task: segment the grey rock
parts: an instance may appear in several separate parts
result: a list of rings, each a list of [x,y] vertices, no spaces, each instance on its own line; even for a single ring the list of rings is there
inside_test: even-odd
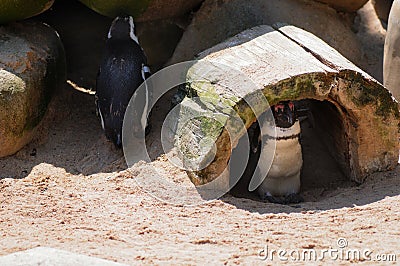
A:
[[[400,52],[399,48],[400,44],[400,31],[399,27],[400,11],[400,1],[398,0],[393,2],[388,21],[388,27],[386,36],[385,40],[384,55],[383,78],[385,87],[387,87],[394,97],[400,102]]]
[[[373,0],[371,1],[374,7],[376,13],[380,20],[387,24],[388,20],[388,19],[393,0]]]
[[[356,64],[361,60],[362,54],[362,50],[361,45],[351,27],[351,23],[348,21],[334,9],[324,4],[312,1],[298,0],[272,0],[268,1],[260,0],[252,0],[248,1],[240,0],[222,0],[218,1],[206,0],[201,7],[199,11],[195,14],[191,24],[187,28],[175,50],[174,56],[170,59],[169,64],[180,62],[193,59],[195,55],[206,49],[211,47],[244,30],[263,24],[270,25],[280,22],[296,26],[306,30],[314,34],[322,39],[337,50],[346,57]]]
[[[346,12],[354,12],[356,11],[364,5],[369,0],[354,0],[350,1],[346,0],[315,0],[318,2],[324,3],[334,8],[339,11]]]
[[[56,88],[60,86],[66,79],[66,75],[65,56],[63,47],[58,35],[53,29],[46,25],[39,23],[16,23],[6,26],[0,26],[0,157],[8,156],[15,153],[25,145],[31,141],[38,126],[45,114],[49,103]]]
[[[20,252],[13,253],[5,256],[0,257],[0,265],[25,266],[75,266],[79,265],[92,266],[122,266],[126,265],[102,259],[87,256],[57,249],[45,247],[38,247],[32,249]]]

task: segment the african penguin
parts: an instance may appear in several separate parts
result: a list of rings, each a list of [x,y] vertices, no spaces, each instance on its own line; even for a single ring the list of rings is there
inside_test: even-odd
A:
[[[266,134],[259,139],[259,147],[261,147],[261,140],[264,144],[263,149],[266,153],[261,153],[260,158],[260,169],[255,169],[263,173],[268,173],[265,179],[257,189],[258,193],[262,199],[267,200],[273,203],[279,203],[283,204],[296,203],[303,201],[299,194],[300,188],[300,174],[303,162],[301,147],[299,140],[300,136],[300,124],[296,116],[294,103],[290,101],[285,101],[271,107],[275,122],[276,130],[276,136],[274,136],[274,125],[268,121],[263,121],[261,126]],[[270,170],[261,168],[265,166],[262,162],[267,159],[262,157],[273,151],[273,144],[270,140],[276,138],[276,147],[274,156]]]
[[[114,19],[109,30],[105,46],[105,50],[97,76],[96,87],[96,103],[97,111],[100,117],[102,127],[105,133],[106,137],[114,143],[118,147],[122,147],[122,129],[125,112],[129,102],[132,96],[140,98],[135,102],[134,113],[134,133],[141,132],[147,128],[147,116],[151,94],[145,80],[150,76],[150,70],[147,64],[147,59],[135,33],[135,28],[132,16],[119,16]],[[137,94],[137,88],[145,81],[146,88],[142,96]]]

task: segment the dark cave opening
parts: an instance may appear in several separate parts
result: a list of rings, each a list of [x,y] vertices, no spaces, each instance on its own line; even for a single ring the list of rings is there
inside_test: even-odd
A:
[[[350,165],[349,148],[347,134],[345,129],[346,118],[346,114],[339,109],[334,103],[327,100],[322,101],[311,99],[305,99],[295,102],[297,109],[302,110],[299,118],[301,129],[300,143],[302,148],[302,152],[303,166],[301,172],[301,186],[300,195],[307,201],[317,201],[332,194],[339,188],[353,186],[354,182],[350,181]],[[248,192],[248,185],[259,158],[259,154],[250,156],[246,169],[242,176],[235,186],[231,189],[230,194],[236,197],[244,197],[259,200],[259,197],[256,191],[252,192]],[[243,136],[240,142],[244,141]]]

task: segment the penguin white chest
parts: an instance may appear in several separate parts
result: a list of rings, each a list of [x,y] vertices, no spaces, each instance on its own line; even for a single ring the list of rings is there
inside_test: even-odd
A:
[[[300,189],[300,172],[303,164],[301,146],[299,142],[300,128],[299,121],[296,121],[292,127],[288,128],[276,128],[276,146],[272,164],[266,177],[258,189],[259,195],[286,196],[292,194],[298,193]],[[260,164],[264,161],[263,154],[273,153],[273,143],[270,139],[263,143],[263,151],[260,157]]]

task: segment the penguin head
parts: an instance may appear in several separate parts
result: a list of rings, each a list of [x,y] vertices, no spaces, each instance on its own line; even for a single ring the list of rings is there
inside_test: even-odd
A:
[[[108,34],[108,39],[119,40],[128,40],[130,39],[138,43],[138,39],[136,35],[135,34],[135,29],[134,22],[132,16],[117,16],[113,21],[110,27]]]
[[[291,101],[282,101],[284,102],[280,102],[272,107],[272,112],[275,119],[275,123],[277,127],[286,128],[293,126],[296,121],[295,107],[293,102]]]

